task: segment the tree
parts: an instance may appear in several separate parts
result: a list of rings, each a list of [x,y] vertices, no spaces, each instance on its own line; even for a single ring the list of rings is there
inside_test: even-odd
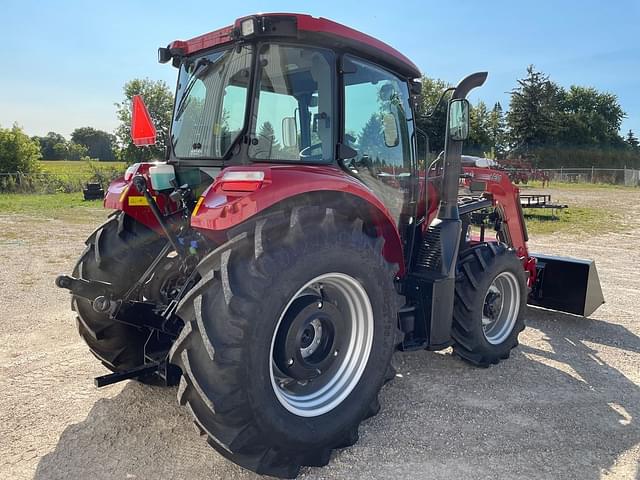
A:
[[[61,159],[72,160],[76,161],[88,156],[88,148],[82,145],[72,142],[65,141],[55,144],[53,148],[55,155],[55,159]]]
[[[374,113],[363,127],[358,137],[358,150],[361,155],[368,155],[373,163],[379,166],[386,158],[386,149],[383,138],[383,126],[380,114]]]
[[[74,130],[71,135],[71,141],[76,144],[84,146],[87,150],[89,157],[98,159],[102,161],[113,161],[115,158],[113,148],[115,141],[115,136],[106,132],[89,127],[82,127]]]
[[[0,172],[15,173],[15,172],[26,173],[31,173],[39,171],[38,161],[41,157],[40,148],[38,141],[32,139],[27,135],[23,131],[16,123],[11,129],[4,129],[0,128]]]
[[[62,135],[58,133],[54,132],[48,132],[46,136],[42,137],[31,137],[39,142],[41,154],[43,159],[48,160],[59,160],[67,157],[60,157],[56,151],[55,146],[58,144],[66,144],[66,138]]]
[[[89,151],[85,145],[81,145],[72,141],[68,141],[63,135],[55,132],[48,132],[46,136],[42,137],[34,136],[31,140],[36,140],[40,146],[41,155],[44,160],[79,160],[88,155]],[[99,132],[111,137],[112,143],[114,137],[104,132]],[[105,159],[113,159],[113,156],[106,155]],[[98,155],[92,154],[94,158],[102,158]],[[75,131],[83,130],[82,128]]]
[[[169,137],[170,126],[173,108],[173,96],[171,91],[164,81],[154,81],[146,78],[132,80],[126,83],[123,88],[124,98],[121,103],[116,103],[117,114],[120,124],[116,130],[116,137],[121,149],[120,154],[121,160],[129,162],[138,161],[145,161],[155,158],[162,158],[164,154],[164,149]],[[130,136],[131,112],[131,102],[134,95],[141,95],[144,100],[157,131],[157,140],[156,145],[142,149],[134,146]]]
[[[475,154],[481,156],[495,149],[491,136],[490,127],[491,117],[486,105],[483,101],[478,101],[476,105],[471,108],[469,121],[470,127],[469,138],[465,146],[465,153]]]
[[[627,134],[625,141],[633,150],[638,150],[640,147],[640,143],[638,139],[635,135],[633,131],[630,129]]]
[[[604,92],[600,92],[593,88],[572,85],[567,91],[562,92],[561,112],[559,134],[555,143],[574,146],[582,146],[619,147],[623,145],[623,140],[619,134],[620,127],[625,114],[615,95]]]
[[[417,117],[417,126],[426,133],[429,139],[429,147],[432,152],[438,153],[444,149],[445,139],[445,132],[447,113],[447,103],[443,101],[436,108],[436,104],[440,98],[444,90],[450,86],[448,83],[440,79],[434,79],[424,76],[421,78],[422,89],[418,114]],[[425,116],[433,112],[427,117]]]
[[[507,116],[512,145],[517,150],[527,151],[536,147],[552,143],[557,139],[560,121],[559,117],[562,89],[556,84],[549,80],[548,76],[535,70],[534,66],[530,65],[527,69],[527,77],[517,80],[519,86],[511,92],[510,110]]]
[[[258,158],[275,159],[281,159],[283,154],[282,148],[278,140],[277,140],[273,126],[268,120],[261,125],[258,133],[259,139],[260,152],[256,154],[261,156]]]
[[[492,148],[495,153],[496,158],[504,158],[508,147],[508,135],[506,125],[506,121],[501,104],[496,102],[489,116],[489,134]]]
[[[567,152],[578,147],[597,148],[602,149],[623,147],[624,141],[618,132],[625,114],[615,94],[600,92],[591,87],[573,86],[565,89],[552,82],[547,76],[530,66],[527,70],[527,77],[518,81],[518,87],[512,91],[510,110],[507,116],[512,146],[522,153],[532,153],[538,157],[543,147],[547,152],[549,148],[563,149]]]

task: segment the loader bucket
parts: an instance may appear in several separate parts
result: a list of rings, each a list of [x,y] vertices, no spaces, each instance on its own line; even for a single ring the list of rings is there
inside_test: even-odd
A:
[[[604,299],[599,279],[594,261],[562,257],[533,254],[537,261],[537,278],[528,299],[528,304],[587,317],[604,303]]]

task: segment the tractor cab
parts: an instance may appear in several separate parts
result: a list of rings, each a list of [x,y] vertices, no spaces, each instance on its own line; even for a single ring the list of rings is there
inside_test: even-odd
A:
[[[329,166],[341,169],[358,178],[376,193],[391,210],[397,220],[415,206],[413,197],[417,190],[416,130],[412,110],[412,94],[419,86],[420,72],[414,64],[392,48],[373,38],[329,20],[302,15],[266,14],[238,19],[234,25],[188,41],[176,41],[158,51],[160,62],[171,62],[179,71],[171,133],[167,153],[168,163],[175,166],[178,183],[211,183],[221,169],[228,166],[273,163],[292,165]]]
[[[235,25],[186,42],[177,41],[158,51],[161,62],[171,61],[179,70],[169,155],[170,161],[186,165],[224,165],[266,161],[313,163],[328,164],[348,156],[350,144],[356,143],[363,127],[372,118],[368,141],[373,149],[369,154],[379,153],[383,121],[389,138],[384,139],[390,148],[400,145],[399,128],[409,120],[409,83],[421,75],[416,66],[398,52],[379,41],[331,21],[302,15],[266,14],[237,20]],[[401,106],[407,115],[400,121],[393,105]],[[392,154],[397,164],[402,154]],[[387,55],[378,55],[382,46]],[[339,152],[339,144],[348,147]]]

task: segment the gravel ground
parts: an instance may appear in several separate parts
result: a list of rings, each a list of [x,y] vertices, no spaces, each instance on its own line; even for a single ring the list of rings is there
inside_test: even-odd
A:
[[[382,413],[362,424],[357,445],[334,453],[329,466],[304,470],[301,479],[409,478],[550,478],[640,478],[640,316],[636,310],[640,299],[640,280],[636,267],[640,230],[640,190],[569,192],[550,191],[555,197],[570,204],[600,205],[625,210],[625,231],[595,236],[572,234],[538,237],[531,242],[533,251],[596,259],[606,302],[589,320],[532,308],[527,313],[528,327],[521,337],[521,345],[508,361],[488,369],[474,369],[445,352],[419,352],[395,355],[398,377],[382,390]],[[195,432],[187,413],[176,405],[175,390],[144,386],[131,381],[97,390],[91,379],[105,372],[77,336],[67,294],[53,287],[54,275],[70,271],[86,237],[106,214],[96,209],[85,221],[69,225],[59,221],[17,216],[0,216],[0,357],[0,479],[163,479],[256,478],[216,454]]]

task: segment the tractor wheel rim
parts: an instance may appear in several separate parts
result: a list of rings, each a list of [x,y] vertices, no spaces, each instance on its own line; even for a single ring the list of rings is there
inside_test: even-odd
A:
[[[325,414],[340,405],[357,385],[368,362],[373,342],[374,326],[373,310],[367,292],[357,279],[342,273],[327,273],[314,278],[299,289],[286,305],[279,319],[272,337],[270,355],[270,377],[273,390],[281,405],[293,414],[304,417],[313,417]],[[308,372],[315,364],[319,367],[315,373],[305,378],[304,372]]]
[[[519,314],[520,304],[520,291],[518,281],[515,275],[511,272],[505,271],[496,276],[485,295],[484,302],[482,320],[483,333],[487,341],[492,344],[497,345],[503,343],[509,336],[512,332]]]

